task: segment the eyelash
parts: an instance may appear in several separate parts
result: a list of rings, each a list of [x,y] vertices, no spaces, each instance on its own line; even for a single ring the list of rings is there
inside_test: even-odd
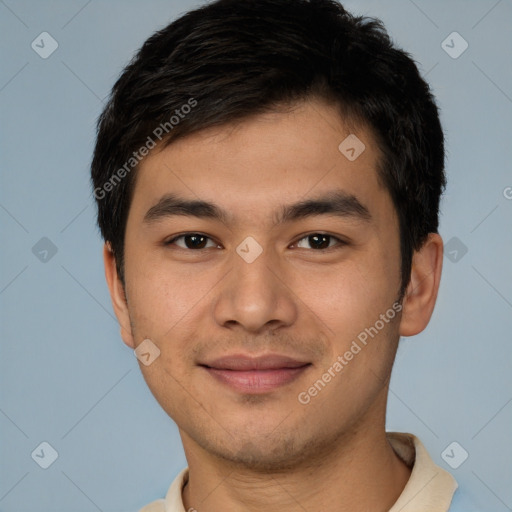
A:
[[[318,235],[326,237],[337,242],[335,246],[322,249],[309,249],[316,252],[324,252],[335,249],[338,249],[349,244],[345,241],[333,235],[327,233],[315,232],[303,236],[299,239],[292,245],[295,245],[303,240],[307,239],[313,236]],[[173,244],[178,240],[185,237],[194,235],[202,237],[212,241],[211,237],[198,232],[189,232],[176,236],[169,240],[164,242],[164,246],[169,246]],[[185,251],[200,252],[210,248],[193,249],[180,247],[177,247]]]

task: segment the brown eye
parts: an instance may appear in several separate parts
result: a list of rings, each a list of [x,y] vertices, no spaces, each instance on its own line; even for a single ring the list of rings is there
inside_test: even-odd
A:
[[[304,248],[311,248],[317,250],[325,250],[334,246],[330,244],[333,240],[339,243],[336,245],[344,245],[344,242],[338,238],[331,235],[318,233],[314,233],[303,238],[296,243],[297,247]],[[309,243],[309,247],[301,247],[300,244],[305,240],[308,245]]]
[[[179,247],[183,249],[201,250],[207,248],[207,244],[209,240],[213,245],[210,245],[210,247],[217,247],[217,244],[213,243],[210,238],[204,235],[197,233],[188,233],[176,237],[166,242],[165,245],[171,245],[175,244]],[[177,241],[182,241],[178,244]]]

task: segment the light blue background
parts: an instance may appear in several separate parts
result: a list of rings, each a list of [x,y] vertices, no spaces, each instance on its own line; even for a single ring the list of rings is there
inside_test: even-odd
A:
[[[0,406],[0,512],[46,512],[133,511],[165,493],[176,473],[186,465],[176,426],[159,407],[143,381],[134,354],[121,341],[104,280],[100,240],[95,225],[95,209],[89,183],[89,166],[94,140],[96,119],[118,74],[146,38],[197,3],[186,1],[44,1],[0,0],[0,167],[0,221],[2,229],[0,288],[1,313]],[[448,1],[345,1],[350,11],[381,17],[394,40],[415,57],[438,98],[447,139],[447,169],[449,184],[442,204],[441,233],[446,241],[456,236],[469,250],[456,264],[445,257],[442,283],[437,307],[427,331],[412,339],[402,340],[391,386],[387,429],[418,434],[438,464],[452,472],[474,501],[474,511],[499,512],[512,509],[512,385],[512,200],[506,200],[504,189],[512,186],[511,160],[512,82],[512,4],[510,0]],[[31,42],[45,30],[59,42],[58,50],[44,61],[31,49]],[[454,440],[468,451],[470,457],[457,469],[451,470],[440,454]],[[40,469],[30,454],[43,441],[49,442],[60,455],[47,470]],[[455,30],[470,43],[466,52],[454,60],[441,48],[441,42]],[[41,237],[49,237],[59,251],[44,264],[31,251]]]

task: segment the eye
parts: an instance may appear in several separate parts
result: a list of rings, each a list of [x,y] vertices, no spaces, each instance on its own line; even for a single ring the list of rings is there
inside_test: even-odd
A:
[[[202,250],[210,247],[219,247],[218,244],[214,243],[210,238],[205,235],[198,233],[187,233],[175,237],[165,242],[165,246],[175,244],[182,249]],[[209,240],[212,245],[208,247],[207,244]],[[182,243],[178,243],[179,240]]]
[[[320,250],[318,251],[329,249],[333,247],[330,243],[332,241],[337,241],[339,246],[347,245],[347,243],[340,239],[332,235],[325,234],[321,233],[315,233],[306,236],[299,240],[295,245],[300,248],[308,248],[306,247],[301,247],[300,245],[304,240],[306,244],[309,244],[313,249]]]
[[[175,245],[184,250],[202,250],[214,247],[221,247],[209,237],[200,233],[184,233],[186,234],[179,235],[163,243],[167,246],[170,245]],[[335,236],[321,233],[314,233],[304,237],[294,244],[297,248],[312,248],[318,251],[321,251],[333,248],[333,247],[347,245],[346,242]],[[311,247],[300,246],[305,243]]]

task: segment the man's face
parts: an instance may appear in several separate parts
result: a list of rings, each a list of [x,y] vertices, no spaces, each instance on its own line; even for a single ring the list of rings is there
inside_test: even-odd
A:
[[[400,316],[388,312],[397,299],[400,283],[399,223],[388,192],[378,182],[376,170],[378,153],[375,141],[367,130],[359,128],[353,132],[366,148],[353,162],[358,149],[351,138],[341,150],[337,147],[351,133],[332,106],[310,100],[290,112],[257,116],[235,125],[207,130],[179,140],[163,150],[149,155],[140,165],[127,225],[125,244],[125,277],[130,326],[126,326],[125,342],[137,346],[148,337],[160,350],[160,356],[141,370],[155,397],[180,428],[186,452],[193,444],[221,457],[263,469],[285,467],[328,449],[334,441],[357,427],[383,421],[386,387],[397,345]],[[168,202],[153,207],[172,193],[174,200],[211,202],[223,215],[218,219],[211,208],[177,209]],[[286,364],[276,358],[255,362],[253,358],[272,354],[292,359]],[[298,203],[332,200],[330,205],[297,208]],[[215,361],[226,356],[234,356],[234,360]],[[352,348],[353,358],[343,357]],[[246,356],[244,364],[236,356]]]

